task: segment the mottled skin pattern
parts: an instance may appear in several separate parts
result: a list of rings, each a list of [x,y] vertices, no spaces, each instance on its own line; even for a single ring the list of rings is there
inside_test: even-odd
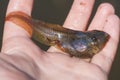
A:
[[[69,56],[73,56],[83,58],[90,58],[101,50],[104,46],[108,40],[109,39],[109,35],[106,33],[102,31],[97,30],[87,31],[85,32],[72,30],[68,29],[56,24],[46,23],[42,21],[38,20],[35,20],[30,17],[27,15],[21,12],[14,12],[10,14],[6,17],[6,20],[12,21],[12,22],[16,23],[16,24],[21,26],[27,31],[31,34],[31,32],[32,32],[32,37],[36,40],[46,45],[53,46],[54,46],[69,54],[71,55]],[[32,31],[31,31],[30,30],[30,25],[32,29]]]

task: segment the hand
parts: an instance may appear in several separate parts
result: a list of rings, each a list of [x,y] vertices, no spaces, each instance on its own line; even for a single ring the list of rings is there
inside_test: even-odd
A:
[[[1,52],[0,57],[0,78],[3,80],[54,80],[107,80],[107,77],[115,55],[119,40],[120,28],[120,22],[119,18],[115,15],[114,10],[114,9],[110,4],[106,3],[100,5],[93,20],[92,21],[88,29],[88,30],[99,29],[97,30],[102,30],[106,32],[111,36],[108,42],[102,51],[95,55],[91,60],[91,62],[88,62],[84,60],[72,57],[72,58],[67,55],[62,54],[58,54],[62,52],[59,52],[56,48],[52,47],[46,52],[42,50],[32,42],[26,31],[20,27],[19,27],[13,23],[8,21],[5,22],[4,34],[3,39],[3,43]],[[92,11],[92,8],[94,4],[94,0],[74,0],[74,2],[69,14],[63,26],[68,28],[85,31],[88,20]],[[31,14],[32,4],[33,4],[33,0],[10,0],[7,11],[6,15],[14,11],[20,11],[24,12],[29,15]]]

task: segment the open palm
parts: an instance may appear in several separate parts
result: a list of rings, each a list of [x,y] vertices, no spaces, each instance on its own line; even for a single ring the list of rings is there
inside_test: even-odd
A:
[[[3,43],[1,52],[0,57],[0,76],[2,80],[107,80],[107,77],[109,73],[116,51],[119,40],[120,28],[119,30],[120,25],[120,21],[118,17],[116,16],[114,12],[114,8],[109,4],[105,3],[100,5],[93,20],[92,21],[88,29],[89,30],[97,29],[98,30],[102,30],[106,32],[111,36],[108,42],[102,51],[100,52],[91,59],[91,63],[84,60],[72,57],[70,57],[67,55],[63,54],[58,50],[56,48],[52,47],[46,52],[42,50],[36,45],[33,43],[28,34],[25,30],[20,27],[9,21],[6,21],[4,30]],[[92,11],[92,8],[94,4],[94,0],[74,0],[72,7],[65,22],[63,26],[71,29],[85,31],[87,26],[86,26]],[[20,11],[24,12],[29,15],[31,14],[33,0],[10,0],[7,11],[6,15],[14,11]]]

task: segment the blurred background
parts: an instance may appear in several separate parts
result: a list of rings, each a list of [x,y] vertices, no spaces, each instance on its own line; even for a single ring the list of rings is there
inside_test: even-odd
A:
[[[40,19],[48,22],[55,23],[62,25],[63,24],[70,9],[73,2],[73,0],[33,0],[35,1],[34,3],[33,10],[32,14],[33,18]],[[113,63],[109,76],[109,80],[120,80],[120,44],[117,52],[117,54]],[[5,14],[9,0],[0,0],[0,47],[1,49],[2,37],[4,24]],[[114,7],[116,11],[116,13],[120,18],[120,0],[96,0],[93,12],[89,22],[90,22],[94,15],[98,6],[99,6],[99,4],[106,2],[107,2],[111,3]],[[49,47],[47,46],[45,46],[39,43],[35,42],[39,46],[43,49],[45,50]]]

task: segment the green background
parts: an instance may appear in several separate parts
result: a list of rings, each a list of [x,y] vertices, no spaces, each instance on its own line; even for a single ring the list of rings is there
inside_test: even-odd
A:
[[[48,22],[55,23],[62,25],[67,15],[72,4],[73,0],[33,0],[35,1],[34,4],[32,15],[34,18],[43,20]],[[115,56],[115,60],[111,69],[109,76],[109,80],[120,80],[120,48],[119,46],[116,57]],[[0,47],[1,49],[2,38],[3,28],[4,24],[5,14],[8,3],[9,0],[0,0]],[[111,3],[115,8],[116,9],[116,13],[120,18],[120,0],[96,0],[93,13],[92,14],[91,18],[89,22],[90,22],[93,17],[93,14],[94,16],[96,10],[100,3],[107,2]],[[43,46],[41,48],[46,50],[48,47],[49,46],[45,46],[36,42],[39,46]]]

